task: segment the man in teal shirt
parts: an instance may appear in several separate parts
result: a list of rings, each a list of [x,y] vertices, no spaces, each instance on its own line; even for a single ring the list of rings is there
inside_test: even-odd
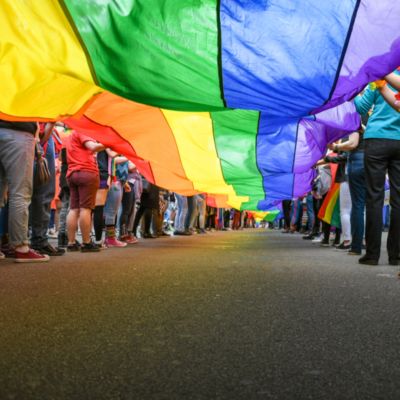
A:
[[[365,142],[365,168],[367,192],[366,201],[366,242],[367,246],[366,254],[358,260],[361,264],[378,265],[380,254],[382,230],[382,211],[384,199],[386,171],[389,175],[391,215],[387,246],[390,265],[398,265],[398,258],[400,250],[400,114],[391,107],[381,95],[379,90],[370,85],[361,96],[357,97],[354,101],[357,110],[362,116],[372,110],[364,136]]]

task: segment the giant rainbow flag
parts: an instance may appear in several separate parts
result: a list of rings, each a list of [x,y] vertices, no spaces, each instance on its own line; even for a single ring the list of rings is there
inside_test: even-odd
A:
[[[314,173],[309,169],[323,152],[328,142],[358,127],[359,122],[351,104],[345,102],[353,97],[369,82],[382,77],[400,64],[400,2],[392,0],[146,0],[1,0],[0,5],[0,110],[0,117],[5,119],[52,120],[65,119],[71,126],[91,132],[98,139],[134,159],[147,177],[160,186],[188,194],[200,191],[222,196],[237,208],[268,209],[276,200],[303,195],[308,189]]]

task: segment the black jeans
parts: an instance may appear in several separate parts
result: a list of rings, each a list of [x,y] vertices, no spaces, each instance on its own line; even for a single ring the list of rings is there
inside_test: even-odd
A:
[[[365,139],[365,167],[366,187],[367,191],[366,196],[366,233],[367,257],[378,260],[380,256],[381,240],[383,224],[382,210],[384,202],[385,182],[385,175],[388,171],[390,186],[390,203],[391,207],[390,224],[387,245],[387,249],[389,258],[394,259],[398,257],[400,248],[400,140],[384,139]]]
[[[290,222],[291,204],[291,200],[283,200],[282,205],[284,217],[284,228],[286,229],[290,229]]]

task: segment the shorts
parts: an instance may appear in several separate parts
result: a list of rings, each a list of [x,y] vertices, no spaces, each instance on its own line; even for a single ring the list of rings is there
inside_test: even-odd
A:
[[[70,190],[70,209],[77,209],[81,208],[92,209],[95,207],[96,194],[99,186],[99,177],[96,173],[88,171],[74,171],[67,179]]]

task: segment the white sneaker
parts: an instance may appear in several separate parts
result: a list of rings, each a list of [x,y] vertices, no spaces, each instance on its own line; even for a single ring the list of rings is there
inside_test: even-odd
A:
[[[5,254],[0,251],[0,259],[5,259]]]
[[[320,243],[323,239],[322,235],[318,235],[320,236],[317,236],[310,242],[315,243]]]
[[[58,232],[53,228],[52,228],[48,230],[48,234],[47,234],[49,238],[54,238],[52,239],[58,238]]]

